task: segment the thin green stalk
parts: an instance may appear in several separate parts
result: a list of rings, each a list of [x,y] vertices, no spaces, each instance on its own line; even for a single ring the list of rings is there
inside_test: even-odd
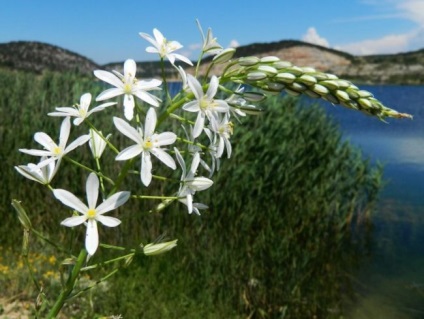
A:
[[[195,72],[195,77],[199,76],[198,75],[198,73],[201,62],[202,59],[204,54],[203,49],[197,61]]]
[[[93,269],[118,261],[132,257],[135,255],[135,252],[132,253],[118,257],[102,262],[92,265],[81,268],[81,271],[85,271]]]
[[[132,195],[131,198],[140,199],[153,199],[166,200],[173,199],[171,200],[179,199],[179,197],[173,196],[160,196],[142,195]]]
[[[119,268],[117,268],[105,276],[98,280],[93,284],[81,290],[69,297],[69,299],[78,297],[78,296],[87,291],[95,287],[101,283],[105,281],[111,277],[118,272]]]
[[[54,318],[58,315],[66,301],[74,289],[75,283],[77,279],[82,267],[86,260],[87,256],[87,251],[84,249],[82,249],[79,255],[70,275],[66,283],[65,289],[63,289],[48,315],[47,318]]]
[[[109,196],[114,194],[117,191],[124,180],[128,173],[130,168],[132,165],[134,161],[134,157],[133,159],[128,160],[124,165],[116,181],[112,190],[110,191]]]
[[[181,107],[187,101],[191,100],[194,96],[194,95],[195,94],[191,93],[187,95],[187,97],[178,101],[173,104],[170,105],[159,117],[157,123],[156,128],[173,112]]]
[[[100,172],[97,171],[82,164],[66,156],[65,155],[64,159],[83,169],[94,173],[100,177],[106,180],[111,184],[114,185],[114,184],[113,180],[106,176]]]
[[[56,244],[56,243],[45,236],[44,235],[33,228],[31,228],[31,231],[38,237],[44,241],[48,243],[54,247],[58,250],[65,253],[67,253],[69,252]]]
[[[168,100],[171,101],[171,97],[169,92],[166,77],[166,75],[164,63],[164,60],[161,56],[161,69],[163,82],[164,86],[165,94]]]

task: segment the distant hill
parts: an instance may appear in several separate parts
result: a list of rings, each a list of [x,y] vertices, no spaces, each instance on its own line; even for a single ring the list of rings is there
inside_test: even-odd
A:
[[[0,43],[0,67],[39,73],[46,70],[62,72],[66,71],[77,72],[84,74],[91,74],[94,69],[100,68],[100,66],[83,56],[57,46],[39,42],[17,41],[18,42]]]
[[[255,43],[237,48],[235,57],[246,56],[276,56],[283,60],[289,61],[298,66],[310,66],[324,72],[334,73],[340,77],[360,83],[387,84],[424,84],[424,49],[418,51],[395,54],[385,55],[355,56],[344,52],[294,40],[284,40],[279,42],[263,43]],[[37,72],[45,70],[60,71],[74,71],[90,75],[94,69],[116,70],[122,72],[123,61],[100,66],[88,59],[76,53],[45,43],[20,41],[0,44],[0,67]],[[148,78],[161,76],[161,69],[158,61],[150,61],[148,62],[137,62],[139,77]],[[178,79],[179,75],[175,68],[168,62],[165,63],[165,71],[169,79]],[[202,63],[201,73],[205,71],[211,59],[206,57]],[[187,72],[193,73],[194,69],[185,67]],[[213,72],[219,73],[221,71],[218,65]]]

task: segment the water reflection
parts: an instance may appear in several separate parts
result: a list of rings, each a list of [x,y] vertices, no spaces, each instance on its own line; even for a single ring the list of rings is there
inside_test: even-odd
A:
[[[357,275],[358,282],[356,303],[352,305],[348,318],[355,319],[390,318],[424,318],[424,122],[422,103],[424,96],[424,87],[367,87],[386,104],[414,115],[414,121],[390,121],[389,125],[347,111],[328,108],[329,112],[338,121],[346,139],[359,146],[366,156],[370,156],[372,160],[382,162],[385,166],[384,177],[388,183],[383,192],[373,220],[374,226],[372,256]]]

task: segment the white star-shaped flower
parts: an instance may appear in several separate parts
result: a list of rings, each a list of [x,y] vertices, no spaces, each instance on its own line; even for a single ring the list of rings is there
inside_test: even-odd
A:
[[[49,184],[53,178],[57,171],[58,167],[55,161],[51,161],[51,162],[44,166],[40,168],[38,165],[31,163],[27,165],[23,165],[15,166],[15,168],[20,174],[29,179],[45,185]],[[41,157],[41,162],[47,159],[46,157]]]
[[[137,80],[135,77],[137,68],[134,60],[129,59],[124,62],[124,74],[115,71],[111,72],[100,70],[95,70],[94,75],[101,80],[116,87],[111,88],[104,91],[97,96],[96,101],[101,101],[121,95],[124,95],[124,113],[127,120],[132,120],[134,112],[134,108],[135,104],[134,100],[134,96],[147,103],[158,108],[160,100],[159,98],[147,92],[151,90],[159,90],[159,87],[162,83],[162,81],[156,79],[148,80]]]
[[[182,55],[175,53],[171,53],[183,47],[179,42],[175,41],[168,41],[163,35],[160,31],[155,28],[153,31],[154,38],[148,34],[140,32],[139,35],[149,42],[154,46],[147,47],[145,52],[152,53],[157,53],[162,58],[166,58],[170,61],[173,66],[176,59],[180,60],[190,65],[193,65],[191,61],[186,57]]]
[[[204,94],[203,90],[201,85],[196,78],[189,74],[188,73],[187,78],[188,84],[196,99],[185,104],[183,107],[184,110],[190,112],[199,112],[193,129],[193,137],[196,138],[200,135],[204,127],[205,123],[206,116],[210,122],[216,121],[217,113],[225,113],[229,111],[229,107],[226,101],[214,99],[218,89],[219,81],[216,76],[212,76],[210,82],[207,92]]]
[[[136,144],[128,147],[120,152],[117,156],[115,160],[127,160],[135,157],[141,154],[141,181],[146,187],[150,184],[152,177],[152,163],[150,154],[152,154],[170,168],[175,169],[176,165],[174,160],[161,146],[173,144],[176,140],[177,136],[172,132],[154,133],[156,125],[157,119],[156,113],[154,109],[150,108],[146,116],[144,130],[144,135],[141,127],[136,129],[120,118],[114,117],[113,121],[117,129],[123,134],[135,142]]]
[[[60,160],[65,155],[77,147],[82,145],[87,142],[90,138],[89,134],[78,137],[77,139],[67,146],[66,145],[69,137],[71,125],[70,122],[70,117],[66,117],[63,121],[61,126],[59,140],[59,144],[55,143],[50,136],[43,132],[36,132],[33,139],[43,146],[46,150],[24,149],[18,149],[22,152],[30,155],[37,156],[43,156],[47,158],[36,165],[40,168],[48,165],[51,161]]]
[[[124,204],[129,198],[130,192],[125,191],[116,193],[107,199],[102,203],[96,207],[98,198],[99,188],[99,179],[95,173],[91,173],[88,178],[86,184],[86,190],[88,207],[85,204],[73,194],[68,191],[61,189],[55,189],[53,192],[55,197],[65,205],[75,210],[82,215],[78,216],[74,216],[67,218],[61,222],[61,225],[72,227],[79,225],[86,222],[87,229],[86,233],[85,246],[87,251],[90,255],[94,255],[99,245],[99,239],[97,227],[97,221],[108,227],[117,227],[121,222],[120,220],[114,217],[104,216],[105,213],[115,209]]]
[[[98,112],[103,110],[107,107],[116,104],[116,102],[110,102],[102,104],[94,108],[90,111],[88,110],[91,102],[92,96],[90,93],[84,93],[80,99],[80,103],[73,107],[56,107],[56,112],[47,113],[50,116],[66,116],[75,117],[73,124],[77,126],[81,124],[83,121],[93,113]]]
[[[217,151],[216,155],[219,159],[222,155],[224,150],[224,146],[225,146],[227,153],[227,157],[229,158],[231,157],[232,147],[230,141],[229,142],[230,137],[233,133],[233,123],[228,120],[228,113],[225,113],[221,121],[215,121],[211,122],[211,127],[212,131],[218,135],[219,139]]]
[[[180,197],[180,202],[184,203],[188,208],[188,212],[191,214],[196,206],[196,208],[204,209],[202,204],[198,203],[194,206],[193,201],[193,197],[196,191],[201,191],[206,189],[212,186],[213,181],[203,176],[197,177],[195,175],[200,162],[200,154],[196,153],[194,154],[190,169],[187,173],[187,171],[185,162],[178,149],[174,148],[175,154],[178,162],[182,169],[181,184],[177,196]],[[198,210],[195,210],[197,214],[198,214]]]

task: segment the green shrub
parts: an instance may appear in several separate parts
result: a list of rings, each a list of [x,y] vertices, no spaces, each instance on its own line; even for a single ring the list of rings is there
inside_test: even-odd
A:
[[[107,233],[108,244],[121,244],[125,233],[126,246],[149,242],[162,233],[179,240],[178,248],[164,256],[135,259],[128,272],[124,270],[113,279],[107,292],[94,292],[92,314],[121,314],[126,318],[246,318],[277,318],[339,317],[343,309],[343,296],[349,289],[350,281],[346,273],[356,265],[363,249],[364,234],[354,230],[361,226],[376,199],[381,182],[381,169],[372,167],[352,146],[342,140],[338,127],[329,121],[323,110],[316,106],[300,106],[294,98],[268,99],[263,115],[243,120],[243,125],[236,125],[231,160],[224,159],[213,188],[200,194],[197,200],[211,206],[202,216],[188,216],[184,205],[176,204],[157,214],[148,214],[151,203],[131,201],[126,207],[120,228]],[[1,234],[0,244],[18,246],[22,231],[10,203],[13,197],[31,205],[29,213],[34,225],[56,240],[70,231],[58,226],[64,215],[56,211],[61,207],[42,187],[26,181],[14,171],[13,165],[28,163],[28,158],[16,150],[21,147],[31,147],[34,132],[40,130],[57,137],[60,121],[49,121],[45,115],[56,107],[77,103],[82,92],[91,92],[95,96],[101,89],[87,79],[68,74],[47,73],[41,76],[30,74],[0,71],[0,132],[3,188],[0,197]],[[86,176],[78,173],[76,168],[63,167],[58,177],[61,187],[73,190],[83,190]],[[113,169],[115,164],[111,153],[106,169]],[[163,185],[157,181],[153,192],[160,193]],[[127,183],[139,183],[139,178],[135,176]],[[78,237],[84,233],[76,231]]]

